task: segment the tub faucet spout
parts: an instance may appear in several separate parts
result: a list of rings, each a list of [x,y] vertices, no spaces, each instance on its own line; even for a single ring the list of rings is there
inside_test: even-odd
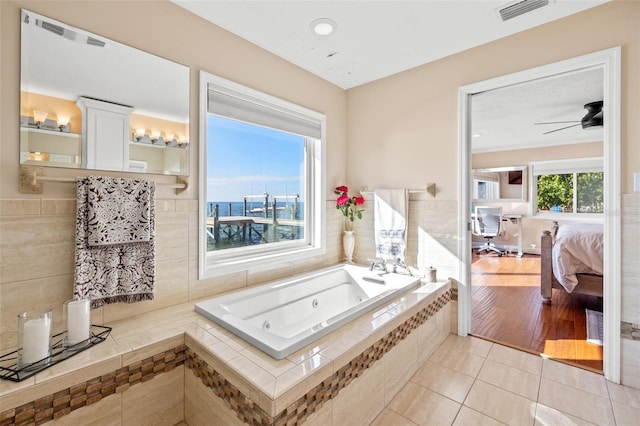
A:
[[[385,272],[387,271],[386,267],[387,267],[385,259],[376,259],[378,258],[370,260],[370,271],[379,270]]]
[[[393,266],[393,273],[397,273],[397,268],[399,267],[405,269],[410,276],[414,276],[413,275],[410,268],[409,267],[402,258],[397,258],[394,263]]]

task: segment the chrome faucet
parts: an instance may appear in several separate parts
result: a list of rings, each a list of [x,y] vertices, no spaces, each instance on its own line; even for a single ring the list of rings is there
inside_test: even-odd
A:
[[[387,272],[387,266],[386,261],[385,259],[381,259],[375,258],[377,259],[371,259],[370,262],[370,271],[379,270],[384,271],[382,272]]]
[[[409,267],[402,258],[396,258],[395,262],[394,262],[392,271],[393,273],[397,273],[397,268],[399,267],[405,269],[410,276],[414,276],[413,275]]]

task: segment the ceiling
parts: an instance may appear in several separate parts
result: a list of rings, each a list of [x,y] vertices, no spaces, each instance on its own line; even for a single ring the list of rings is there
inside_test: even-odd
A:
[[[596,6],[609,0],[550,0],[548,5],[504,22],[499,17],[497,9],[522,0],[491,1],[487,0],[404,0],[382,1],[361,0],[339,1],[207,0],[171,0],[176,4],[306,70],[344,89],[355,87],[510,35]],[[311,22],[320,18],[329,18],[336,23],[336,30],[328,36],[317,36],[311,29]]]
[[[452,0],[376,1],[357,0],[345,1],[315,1],[171,0],[176,4],[308,71],[344,89],[349,89],[510,35],[602,4],[609,0],[550,0],[548,5],[503,22],[496,10],[519,1]],[[472,152],[483,152],[602,140],[602,130],[584,130],[579,126],[546,135],[541,134],[560,126],[534,125],[535,122],[580,120],[586,113],[583,107],[588,102],[603,100],[602,71],[594,71],[565,76],[483,93],[472,98]],[[311,29],[311,23],[318,18],[329,18],[336,23],[336,30],[329,36],[317,36]]]

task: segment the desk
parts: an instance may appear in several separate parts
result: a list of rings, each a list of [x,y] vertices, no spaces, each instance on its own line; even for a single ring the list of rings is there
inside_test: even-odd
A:
[[[523,255],[523,243],[522,226],[522,222],[523,214],[502,214],[503,218],[511,220],[511,222],[518,225],[518,251],[516,257],[521,258]]]

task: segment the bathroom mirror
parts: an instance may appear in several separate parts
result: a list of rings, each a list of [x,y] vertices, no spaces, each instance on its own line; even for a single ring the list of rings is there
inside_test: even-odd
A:
[[[23,9],[21,13],[21,48],[20,163],[29,165],[109,170],[176,175],[189,175],[189,136],[188,132],[189,102],[189,68],[173,62],[55,20]]]
[[[527,166],[513,166],[511,167],[503,167],[480,169],[473,170],[473,183],[472,188],[474,201],[527,201]]]

